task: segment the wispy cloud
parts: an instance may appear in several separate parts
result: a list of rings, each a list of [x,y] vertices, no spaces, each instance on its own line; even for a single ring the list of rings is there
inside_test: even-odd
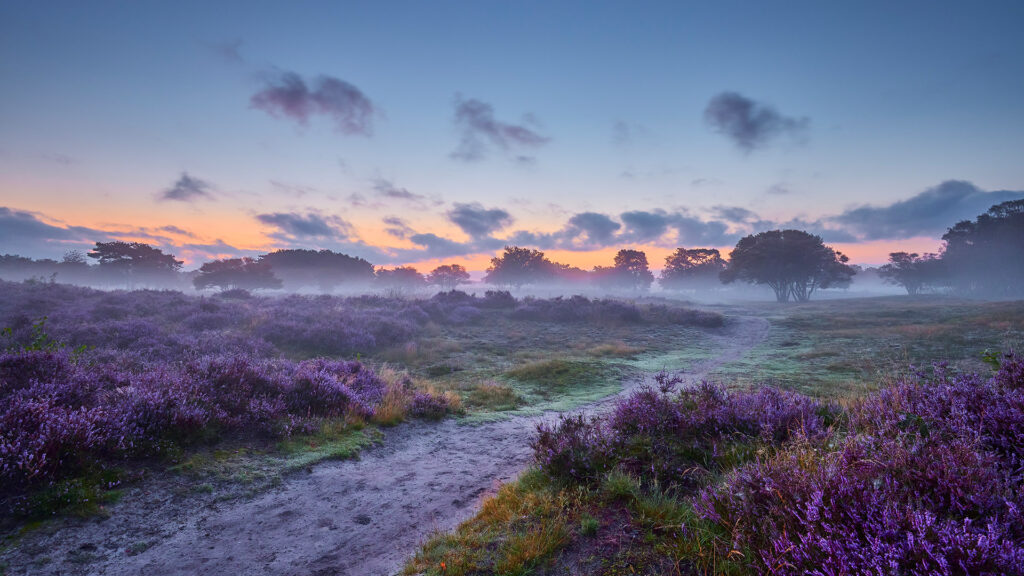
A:
[[[211,43],[206,46],[219,58],[226,63],[234,65],[241,65],[246,62],[241,53],[241,48],[243,44],[242,40],[237,38],[230,41]]]
[[[337,131],[344,134],[370,136],[373,131],[372,121],[376,110],[374,104],[359,88],[348,82],[331,76],[320,76],[308,83],[296,72],[285,72],[250,98],[251,107],[264,111],[274,117],[290,119],[303,126],[307,125],[311,117],[318,115],[329,117],[333,120]]]
[[[157,199],[163,201],[171,200],[175,201],[190,202],[195,200],[204,198],[209,199],[213,198],[211,191],[211,185],[205,181],[191,176],[187,172],[183,172],[177,181],[170,187],[158,193]]]
[[[428,205],[440,206],[443,202],[438,198],[432,198],[425,195],[413,193],[406,188],[395,185],[390,179],[378,178],[373,181],[373,187],[378,197],[395,200],[407,201],[417,206],[425,207]]]
[[[456,160],[473,161],[483,159],[492,148],[505,152],[513,151],[518,162],[532,163],[535,158],[518,152],[519,150],[537,148],[549,142],[550,138],[542,135],[526,125],[537,122],[531,117],[527,117],[527,122],[516,124],[499,121],[495,118],[494,110],[492,105],[476,99],[464,99],[456,97],[454,121],[461,134],[461,138],[458,147],[449,155]]]
[[[734,144],[747,153],[764,146],[780,136],[801,136],[810,124],[810,119],[803,117],[798,118],[782,115],[770,106],[759,103],[736,92],[722,92],[711,99],[704,112],[704,118],[713,129],[729,138]]]

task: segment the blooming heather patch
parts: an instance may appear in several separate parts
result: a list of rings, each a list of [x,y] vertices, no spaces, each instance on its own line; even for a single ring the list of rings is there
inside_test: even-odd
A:
[[[567,418],[553,426],[541,426],[534,447],[538,466],[550,476],[571,482],[593,482],[612,469],[626,470],[652,490],[670,488],[691,506],[698,524],[681,527],[685,539],[700,531],[716,550],[710,555],[759,574],[1024,574],[1024,359],[1008,353],[995,376],[951,375],[942,366],[874,394],[844,411],[799,395],[768,388],[751,392],[729,392],[707,383],[675,394],[671,385],[642,389],[620,402],[609,416],[597,419]]]
[[[300,362],[252,359],[244,356],[210,356],[180,365],[158,363],[139,373],[114,364],[77,362],[67,351],[18,351],[0,354],[0,476],[6,489],[29,488],[81,472],[90,466],[159,452],[168,442],[185,443],[213,433],[225,431],[256,432],[272,436],[285,435],[296,426],[311,427],[322,417],[370,417],[383,397],[385,385],[375,372],[359,363],[319,359]]]

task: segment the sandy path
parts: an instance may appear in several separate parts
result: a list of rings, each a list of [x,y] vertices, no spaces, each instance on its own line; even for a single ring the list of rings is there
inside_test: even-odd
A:
[[[249,499],[204,506],[168,501],[162,506],[156,506],[149,517],[122,515],[115,507],[112,518],[102,523],[85,522],[45,535],[30,534],[18,547],[31,546],[41,551],[62,549],[65,556],[38,567],[23,563],[32,561],[26,553],[11,555],[10,574],[201,575],[350,575],[368,576],[393,574],[432,530],[448,530],[473,515],[482,497],[518,475],[530,461],[529,441],[539,420],[556,418],[554,413],[476,425],[460,425],[451,419],[438,424],[416,423],[389,429],[383,443],[364,452],[359,460],[319,464],[310,474],[290,476],[282,486]],[[765,338],[768,328],[767,320],[737,317],[726,328],[708,333],[717,343],[717,356],[694,367],[683,376],[695,381],[714,368],[735,359]],[[126,554],[124,541],[133,531],[138,539],[149,533],[156,543],[134,556]],[[611,405],[611,398],[585,408],[597,412]],[[133,527],[125,522],[143,523]]]

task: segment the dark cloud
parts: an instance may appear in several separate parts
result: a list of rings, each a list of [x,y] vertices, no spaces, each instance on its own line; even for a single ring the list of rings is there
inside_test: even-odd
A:
[[[486,209],[478,203],[464,204],[456,203],[453,209],[447,213],[449,219],[458,226],[468,235],[474,238],[486,237],[506,227],[512,223],[513,219],[507,211],[500,209]]]
[[[620,217],[625,225],[624,235],[632,242],[646,242],[660,238],[667,232],[673,220],[673,216],[661,210],[653,211],[631,211],[623,213]]]
[[[273,213],[256,215],[256,219],[262,223],[277,228],[277,232],[272,233],[271,237],[288,241],[316,239],[346,239],[351,236],[352,228],[350,224],[337,216],[325,216],[312,211],[305,214],[293,213]]]
[[[771,140],[784,135],[800,136],[810,123],[809,119],[784,116],[771,107],[757,102],[735,92],[722,92],[711,99],[704,112],[704,118],[716,131],[725,135],[744,151],[748,152],[768,144]]]
[[[905,238],[917,236],[939,236],[956,223],[963,220],[972,220],[994,205],[1002,202],[1024,198],[1024,191],[984,191],[967,181],[949,180],[907,199],[885,206],[864,206],[850,209],[829,220],[860,237],[868,240]]]
[[[740,223],[744,223],[759,220],[757,214],[745,208],[734,206],[714,206],[712,211],[717,217],[727,222]]]
[[[170,187],[158,193],[157,200],[170,200],[188,202],[202,198],[212,198],[210,191],[211,186],[206,182],[198,178],[190,176],[187,172],[183,172],[177,181]]]
[[[284,72],[276,82],[271,83],[251,97],[250,103],[253,108],[260,109],[275,117],[289,118],[304,126],[314,114],[332,117],[338,131],[345,134],[370,136],[372,132],[372,121],[375,110],[374,104],[359,88],[340,79],[328,76],[319,76],[308,85],[302,77],[293,72]]]
[[[414,201],[421,201],[426,199],[425,196],[413,193],[403,187],[398,187],[389,180],[377,178],[373,183],[373,187],[377,195],[385,198]]]
[[[550,141],[550,138],[543,136],[525,124],[537,122],[529,116],[524,124],[511,124],[495,120],[493,107],[489,104],[476,99],[464,100],[458,96],[455,105],[455,123],[461,132],[461,139],[458,147],[450,154],[452,158],[465,161],[475,161],[484,158],[491,147],[507,152],[514,149],[529,148],[536,148]],[[530,155],[516,154],[517,161],[529,163],[534,160]]]
[[[59,259],[64,252],[69,249],[88,250],[96,241],[109,241],[114,239],[109,232],[80,226],[62,226],[50,224],[43,221],[38,214],[0,206],[0,253],[9,253],[34,258],[50,258]]]
[[[603,246],[612,240],[615,233],[623,226],[606,215],[592,212],[584,212],[573,216],[567,221],[566,230],[571,232],[575,236],[585,235],[588,242]]]
[[[175,234],[187,237],[194,238],[195,236],[194,234],[188,231],[177,226],[171,225],[166,225],[156,229],[157,231]]]
[[[388,227],[384,230],[392,236],[403,239],[407,238],[415,234],[415,230],[410,227],[406,221],[398,217],[392,216],[383,218],[383,223]]]
[[[463,243],[444,238],[432,233],[426,233],[424,234],[415,234],[409,237],[409,240],[416,244],[424,247],[422,257],[427,259],[442,258],[456,256],[461,256],[470,253],[474,253],[482,251],[474,243]]]
[[[662,209],[652,211],[632,211],[623,213],[620,217],[625,226],[623,233],[618,237],[619,242],[638,243],[671,244],[690,246],[719,246],[734,243],[737,238],[736,234],[729,233],[727,223],[717,220],[704,220],[679,212],[667,212]]]

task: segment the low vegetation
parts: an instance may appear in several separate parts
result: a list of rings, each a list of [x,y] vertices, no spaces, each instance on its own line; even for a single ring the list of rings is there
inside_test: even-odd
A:
[[[658,307],[587,298],[518,300],[501,291],[480,297],[450,291],[424,301],[377,297],[255,297],[239,289],[209,299],[167,291],[103,292],[61,284],[3,283],[0,321],[6,328],[0,340],[0,426],[0,503],[7,517],[32,517],[95,502],[146,466],[174,466],[228,438],[258,448],[256,455],[285,454],[284,468],[304,466],[321,459],[351,456],[374,435],[371,427],[393,425],[407,418],[438,419],[469,408],[478,412],[512,411],[530,404],[555,405],[566,398],[587,399],[617,390],[615,371],[580,350],[580,360],[565,361],[527,356],[512,361],[496,352],[516,351],[514,344],[490,353],[503,359],[476,369],[471,380],[460,380],[457,348],[438,361],[424,362],[417,348],[433,339],[452,342],[452,335],[484,328],[485,323],[515,324],[531,330],[549,321],[535,311],[556,315],[566,329],[600,332],[639,323],[675,329],[691,324],[721,325],[722,316],[674,308],[674,315]],[[397,351],[406,351],[409,362],[386,362]]]
[[[661,375],[658,389],[642,389],[620,403],[604,418],[564,417],[557,424],[540,426],[534,444],[536,467],[485,504],[480,514],[451,533],[434,536],[406,568],[406,574],[578,573],[597,574],[807,574],[828,567],[838,573],[960,574],[1024,572],[1024,485],[1024,359],[1010,353],[991,359],[1000,366],[995,375],[954,374],[942,367],[917,373],[846,407],[771,388],[750,392],[730,392],[710,384],[676,390],[677,380]],[[542,543],[527,538],[546,531],[551,536]]]

